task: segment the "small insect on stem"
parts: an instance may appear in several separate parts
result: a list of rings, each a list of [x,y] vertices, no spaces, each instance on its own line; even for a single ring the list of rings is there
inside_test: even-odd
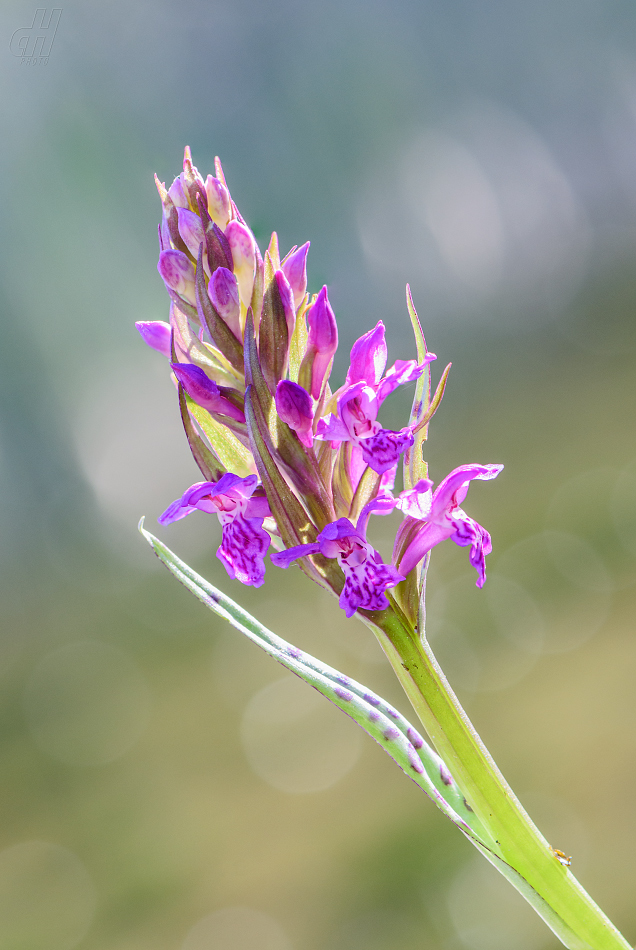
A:
[[[570,867],[572,862],[572,856],[568,857],[562,851],[557,849],[551,848],[554,855],[561,864],[566,867]]]

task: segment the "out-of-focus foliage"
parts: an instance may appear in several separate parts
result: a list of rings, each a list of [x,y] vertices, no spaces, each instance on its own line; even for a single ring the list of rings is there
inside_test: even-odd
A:
[[[140,514],[152,520],[196,478],[163,362],[135,335],[133,320],[166,319],[164,288],[156,271],[158,204],[151,173],[169,179],[188,143],[201,171],[220,153],[232,191],[263,245],[275,227],[284,248],[311,239],[310,290],[328,283],[341,330],[343,375],[348,344],[382,317],[394,359],[411,355],[403,284],[409,279],[431,350],[455,365],[427,447],[432,478],[470,460],[506,463],[496,485],[471,488],[471,512],[494,536],[488,583],[479,593],[452,543],[435,550],[429,576],[429,629],[436,652],[499,764],[553,845],[571,855],[576,874],[626,935],[636,933],[633,795],[636,644],[636,445],[634,441],[636,188],[636,58],[633,8],[621,3],[359,3],[99,3],[65,6],[47,66],[27,67],[8,50],[13,31],[29,26],[35,10],[11,0],[0,11],[3,145],[0,154],[2,317],[0,437],[1,594],[0,695],[3,788],[0,827],[0,950],[50,950],[370,950],[554,948],[550,934],[426,801],[346,719],[308,695],[189,598],[156,563],[135,530]],[[233,590],[216,558],[217,520],[197,515],[163,534],[171,547],[278,632],[409,709],[369,634],[297,572],[268,571],[265,588]],[[408,396],[387,405],[386,426],[398,424],[408,409]],[[391,534],[383,520],[374,528],[380,549]]]

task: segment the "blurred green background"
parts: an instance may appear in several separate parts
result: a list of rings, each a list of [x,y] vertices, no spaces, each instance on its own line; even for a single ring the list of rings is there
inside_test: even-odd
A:
[[[573,870],[631,941],[636,940],[636,690],[636,461],[634,391],[636,360],[636,12],[633,3],[437,0],[326,0],[322,4],[251,0],[66,2],[47,65],[24,65],[8,46],[15,31],[32,25],[36,5],[7,0],[0,11],[2,147],[0,497],[2,628],[0,644],[0,950],[552,950],[557,941],[424,797],[355,726],[211,616],[162,570],[135,530],[142,513],[149,523],[198,476],[183,436],[165,363],[135,334],[134,320],[166,319],[166,296],[156,269],[159,204],[151,174],[171,182],[188,143],[204,176],[220,153],[234,198],[263,245],[276,228],[283,248],[311,239],[310,288],[328,283],[342,334],[335,375],[342,379],[351,342],[381,317],[387,325],[391,360],[413,356],[403,288],[409,279],[438,373],[453,360],[447,395],[430,432],[429,461],[435,481],[462,462],[504,462],[506,470],[494,484],[473,484],[465,506],[494,536],[487,586],[478,593],[465,553],[448,542],[433,554],[429,585],[429,630],[442,664],[503,771],[552,844],[573,856]],[[270,570],[260,592],[231,583],[216,558],[217,520],[198,515],[159,532],[170,546],[279,633],[371,686],[409,711],[370,634],[298,573]],[[385,425],[404,425],[410,393],[386,405]],[[396,522],[378,518],[374,538],[386,553]]]

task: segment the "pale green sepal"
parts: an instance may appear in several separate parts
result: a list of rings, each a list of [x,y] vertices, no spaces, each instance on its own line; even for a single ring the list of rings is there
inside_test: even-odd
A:
[[[246,477],[255,472],[252,454],[226,426],[212,417],[211,414],[194,402],[190,397],[186,395],[186,400],[189,411],[210,443],[222,464],[227,470],[241,477]]]

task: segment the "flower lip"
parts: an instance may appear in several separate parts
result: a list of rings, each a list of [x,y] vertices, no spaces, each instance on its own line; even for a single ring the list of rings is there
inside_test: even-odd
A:
[[[492,549],[491,537],[484,528],[466,514],[460,506],[466,495],[471,480],[489,480],[497,476],[504,465],[482,465],[473,463],[456,468],[443,480],[435,491],[431,492],[432,483],[427,479],[420,481],[415,487],[400,494],[397,505],[409,518],[411,524],[419,522],[421,526],[411,539],[397,565],[403,574],[408,574],[436,544],[449,538],[460,546],[471,546],[470,561],[478,573],[477,586],[482,587],[486,580],[485,557]],[[396,540],[396,551],[399,547],[400,531]]]
[[[368,518],[371,513],[385,514],[394,506],[395,500],[386,492],[381,498],[375,499],[366,505],[355,527],[347,518],[340,518],[324,527],[314,543],[299,545],[282,552],[271,555],[272,563],[286,569],[297,558],[320,552],[326,558],[337,559],[345,575],[345,582],[339,602],[347,617],[351,617],[359,608],[373,611],[386,609],[390,604],[384,592],[405,578],[394,566],[384,564],[379,554],[367,540],[365,535]]]
[[[222,528],[222,540],[217,554],[230,577],[250,586],[260,587],[264,581],[265,572],[264,557],[270,544],[270,536],[263,528],[263,518],[271,514],[266,499],[262,496],[253,497],[259,483],[257,476],[252,475],[242,478],[232,473],[227,473],[217,482],[205,482],[195,483],[158,518],[159,524],[166,525],[182,519],[197,510],[218,515]]]

